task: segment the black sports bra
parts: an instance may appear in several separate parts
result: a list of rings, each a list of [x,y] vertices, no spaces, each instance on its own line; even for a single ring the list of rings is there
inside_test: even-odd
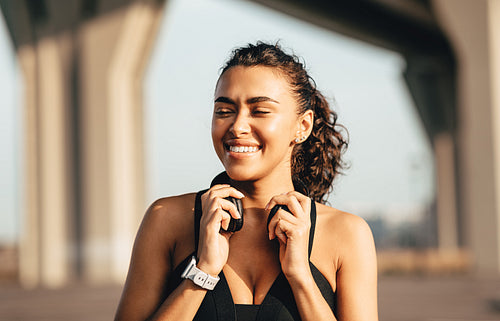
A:
[[[277,277],[260,305],[235,305],[228,285],[222,270],[219,275],[220,280],[214,290],[208,291],[194,319],[192,320],[201,321],[273,321],[292,321],[301,320],[294,298],[292,290],[282,271]],[[206,190],[197,193],[195,205],[195,252],[182,261],[174,270],[171,274],[168,281],[166,292],[166,297],[182,282],[181,275],[188,263],[192,255],[196,253],[199,239],[200,220],[202,212],[201,207],[201,196]],[[336,294],[332,289],[328,281],[313,264],[309,262],[313,277],[322,295],[329,305],[335,315]],[[310,214],[311,224],[309,242],[309,258],[311,253],[314,235],[316,219],[316,209],[315,202],[312,200]]]

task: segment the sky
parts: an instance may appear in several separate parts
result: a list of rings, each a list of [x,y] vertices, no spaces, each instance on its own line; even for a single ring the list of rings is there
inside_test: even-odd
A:
[[[210,131],[214,87],[222,66],[233,48],[260,40],[280,43],[284,49],[303,58],[318,87],[332,102],[340,123],[348,128],[350,140],[349,148],[345,156],[351,167],[334,182],[334,191],[329,199],[330,205],[366,217],[377,213],[390,220],[405,220],[417,209],[427,206],[434,196],[433,169],[431,150],[402,77],[405,62],[398,54],[360,42],[246,1],[222,0],[169,0],[167,4],[164,18],[145,78],[144,88],[147,174],[146,178],[148,203],[159,197],[196,191],[207,187],[213,177],[223,169],[212,147]],[[21,108],[22,104],[19,69],[2,19],[0,26],[0,87],[2,98],[0,109],[0,241],[13,241],[19,234],[21,218],[22,144]]]
[[[20,141],[21,135],[20,131],[19,104],[20,99],[19,94],[19,82],[18,69],[11,43],[2,15],[0,15],[0,94],[2,98],[0,105],[0,242],[14,240],[18,234],[20,218],[19,202],[20,178],[20,167],[21,153]]]
[[[270,10],[250,2],[215,0],[175,0],[169,2],[154,53],[146,77],[145,91],[148,126],[149,194],[150,199],[206,188],[214,175],[223,170],[213,150],[210,135],[210,127],[214,87],[222,65],[235,47],[261,40],[280,43],[285,49],[302,57],[321,91],[333,101],[340,123],[346,126],[350,135],[350,143],[346,158],[350,164],[349,170],[334,183],[334,192],[329,199],[330,205],[349,211],[368,213],[383,212],[403,218],[409,210],[427,205],[434,195],[432,156],[428,142],[402,77],[405,62],[398,54],[354,40]]]

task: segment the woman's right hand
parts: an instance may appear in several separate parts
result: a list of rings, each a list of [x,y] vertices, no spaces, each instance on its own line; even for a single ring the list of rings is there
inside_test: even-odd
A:
[[[204,272],[214,276],[218,275],[226,263],[228,258],[229,250],[229,239],[233,233],[225,232],[221,231],[221,228],[226,229],[228,228],[231,217],[240,218],[240,214],[237,210],[234,204],[224,198],[231,197],[240,199],[244,197],[242,193],[229,185],[216,185],[211,188],[201,196],[202,206],[202,215],[200,223],[200,235],[197,255],[198,259],[197,267]]]

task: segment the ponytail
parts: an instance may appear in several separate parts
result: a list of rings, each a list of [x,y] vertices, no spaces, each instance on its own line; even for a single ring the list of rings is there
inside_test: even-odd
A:
[[[344,129],[342,126],[337,124],[337,114],[329,108],[329,104],[323,95],[319,91],[314,89],[311,99],[311,108],[314,113],[314,122],[313,129],[307,140],[302,143],[295,146],[292,155],[292,175],[302,180],[309,189],[310,197],[314,200],[321,203],[325,203],[327,194],[332,190],[332,183],[337,174],[341,172],[345,165],[341,158],[348,145],[341,132],[337,128]]]

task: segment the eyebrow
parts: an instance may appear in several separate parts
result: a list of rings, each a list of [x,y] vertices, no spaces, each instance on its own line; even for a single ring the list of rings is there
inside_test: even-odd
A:
[[[261,96],[257,97],[250,98],[247,100],[247,104],[251,104],[261,102],[273,102],[279,104],[279,102],[271,98],[264,96]]]
[[[246,103],[249,104],[253,104],[261,102],[273,102],[279,104],[279,102],[269,97],[263,96],[257,96],[259,97],[254,97],[247,99]],[[229,104],[233,105],[236,105],[236,102],[229,98],[227,97],[221,96],[214,100],[216,101],[213,102],[220,102]]]

